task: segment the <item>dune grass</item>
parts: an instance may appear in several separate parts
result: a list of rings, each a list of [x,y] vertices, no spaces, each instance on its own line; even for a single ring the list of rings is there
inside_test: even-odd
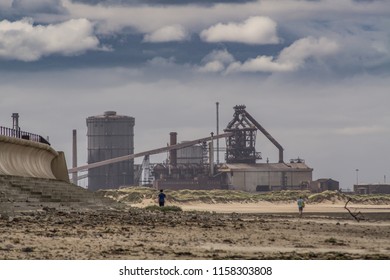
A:
[[[242,203],[254,203],[262,201],[277,203],[284,203],[295,202],[300,197],[304,198],[307,203],[338,202],[346,202],[350,197],[352,203],[367,204],[390,204],[390,195],[368,195],[346,194],[335,191],[325,191],[321,193],[311,193],[307,191],[298,191],[288,190],[272,192],[251,193],[237,190],[191,190],[185,189],[183,190],[165,190],[167,197],[167,201],[171,203],[188,203],[192,202],[211,203],[231,203],[235,202]],[[102,190],[105,196],[110,197],[118,201],[128,204],[135,204],[140,203],[146,199],[151,199],[156,200],[159,191],[153,188],[145,187],[129,187],[120,189]]]

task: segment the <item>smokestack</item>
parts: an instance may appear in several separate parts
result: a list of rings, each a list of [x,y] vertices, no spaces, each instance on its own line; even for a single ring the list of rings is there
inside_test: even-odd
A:
[[[75,168],[77,167],[77,130],[75,129],[73,129],[73,140],[72,151],[73,149],[72,167]],[[72,183],[76,185],[78,184],[78,180],[77,179],[78,175],[77,171],[73,173],[72,174]]]
[[[177,150],[175,149],[170,151],[169,156],[170,165],[176,167],[177,165]],[[170,146],[178,144],[177,143],[177,132],[170,132]]]

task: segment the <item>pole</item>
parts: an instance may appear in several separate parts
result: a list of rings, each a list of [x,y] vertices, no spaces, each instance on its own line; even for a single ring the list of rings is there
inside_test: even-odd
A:
[[[219,102],[216,102],[216,127],[217,137],[219,134]],[[216,147],[217,153],[216,163],[219,164],[219,138],[217,138],[217,144],[216,142],[217,149]]]
[[[359,185],[359,181],[358,176],[359,169],[356,169],[356,185],[358,186]]]
[[[75,129],[73,129],[73,154],[72,163],[72,167],[75,168],[77,167],[77,130]],[[78,174],[78,172],[76,171],[72,173],[72,183],[76,185],[78,184],[78,178],[77,180]]]
[[[213,150],[214,152],[213,142],[214,142],[213,138],[213,134],[211,131],[211,140],[209,144],[209,157],[210,173],[211,178],[214,174],[214,154]]]

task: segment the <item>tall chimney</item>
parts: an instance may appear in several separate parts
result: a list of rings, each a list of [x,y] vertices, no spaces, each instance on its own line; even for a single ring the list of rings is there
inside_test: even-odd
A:
[[[72,148],[73,152],[72,165],[73,168],[77,167],[77,130],[75,129],[73,129],[73,143]],[[72,183],[76,185],[78,184],[78,180],[77,179],[78,175],[77,171],[73,173],[72,174]]]
[[[170,151],[169,156],[170,165],[176,167],[177,165],[177,150],[175,149]],[[170,146],[178,144],[177,143],[177,132],[170,132]]]

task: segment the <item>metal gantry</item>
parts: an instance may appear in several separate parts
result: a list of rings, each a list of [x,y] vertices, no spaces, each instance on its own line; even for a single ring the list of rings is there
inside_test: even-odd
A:
[[[259,159],[261,159],[261,154],[255,150],[257,129],[259,130],[279,149],[279,162],[283,164],[283,147],[260,125],[246,110],[246,105],[238,105],[234,107],[235,113],[234,111],[233,119],[228,125],[224,131],[226,133],[231,133],[231,136],[226,138],[226,163],[243,163],[254,164]]]

